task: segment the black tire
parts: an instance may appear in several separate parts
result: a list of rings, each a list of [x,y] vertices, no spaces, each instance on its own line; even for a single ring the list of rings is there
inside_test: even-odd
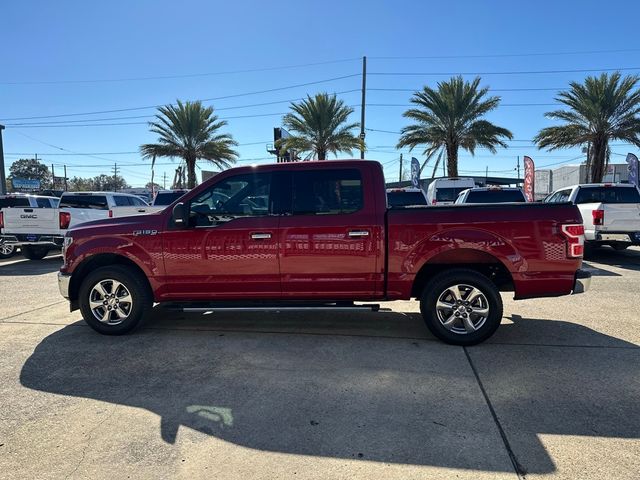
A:
[[[139,327],[153,306],[153,295],[146,278],[138,272],[130,267],[119,265],[98,268],[92,272],[83,280],[79,290],[79,304],[82,315],[87,324],[97,332],[108,335],[122,335],[130,332]],[[114,280],[121,283],[128,292],[132,300],[130,308],[127,312],[127,316],[122,320],[118,319],[115,310],[111,313],[106,322],[102,322],[95,316],[90,304],[91,295],[95,295],[94,288],[100,281],[105,281],[105,289],[113,287],[113,283],[109,283],[108,280]],[[107,314],[103,307],[99,307],[97,314]],[[105,298],[97,297],[98,301]],[[120,293],[125,292],[121,288]],[[114,294],[118,297],[118,291]]]
[[[41,260],[47,255],[49,251],[49,247],[35,246],[21,246],[21,250],[24,257],[30,260]]]
[[[426,324],[432,334],[444,342],[455,345],[465,346],[474,345],[484,341],[493,335],[501,323],[503,311],[502,300],[498,289],[493,282],[483,275],[473,270],[463,269],[455,269],[435,275],[425,287],[420,300],[421,313]],[[440,297],[453,300],[452,304],[457,305],[455,309],[449,309],[451,316],[447,318],[441,319],[443,309],[439,317],[436,305]],[[470,298],[471,290],[465,287],[468,286],[478,289],[482,294],[484,298],[478,296],[474,303],[472,298],[471,305],[464,305],[465,300]],[[462,303],[458,305],[451,294],[449,289],[456,285],[464,286],[459,290]],[[463,322],[462,315],[467,315],[471,324],[477,323],[478,329],[468,332]],[[469,308],[478,309],[488,307],[488,315],[482,316],[474,313],[467,313]],[[453,321],[451,329],[446,328],[442,322]],[[453,318],[454,312],[459,313],[460,317]]]
[[[0,245],[0,259],[7,259],[13,257],[17,252],[17,247],[13,244],[2,242]]]

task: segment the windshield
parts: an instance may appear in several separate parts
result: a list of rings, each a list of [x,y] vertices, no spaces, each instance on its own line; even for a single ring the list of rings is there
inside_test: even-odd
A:
[[[520,202],[526,202],[523,193],[519,190],[482,190],[480,191],[470,191],[465,202],[466,203],[497,203]]]
[[[450,188],[436,188],[436,202],[454,202],[459,194],[461,192],[468,189],[470,187],[466,187]]]
[[[640,194],[636,188],[628,187],[611,187],[594,187],[580,188],[576,200],[576,204],[593,203],[640,203]]]
[[[162,192],[158,193],[153,203],[155,205],[163,206],[172,204],[174,201],[183,196],[187,192],[181,191],[177,191],[175,192]]]
[[[387,192],[388,203],[390,207],[398,207],[412,205],[427,205],[426,197],[420,192],[408,192],[401,191],[397,192]]]

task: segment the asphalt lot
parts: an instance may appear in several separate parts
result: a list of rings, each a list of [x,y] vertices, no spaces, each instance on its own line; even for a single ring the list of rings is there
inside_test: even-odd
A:
[[[158,308],[152,321],[135,335],[114,338],[101,336],[89,329],[57,293],[55,273],[61,262],[58,256],[34,263],[17,257],[0,263],[0,478],[109,478],[323,479],[528,478],[637,478],[640,467],[640,248],[621,252],[603,249],[584,265],[594,274],[591,291],[581,296],[513,302],[505,293],[505,318],[497,334],[486,344],[465,349],[436,342],[421,322],[416,302],[389,303],[390,312],[350,314],[245,314],[185,315]]]

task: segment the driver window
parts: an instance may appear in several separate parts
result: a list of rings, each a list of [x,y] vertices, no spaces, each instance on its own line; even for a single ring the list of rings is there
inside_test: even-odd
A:
[[[271,174],[267,173],[260,174],[249,174],[233,176],[216,183],[191,201],[189,220],[190,226],[201,227],[214,226],[238,217],[257,216],[269,215]]]

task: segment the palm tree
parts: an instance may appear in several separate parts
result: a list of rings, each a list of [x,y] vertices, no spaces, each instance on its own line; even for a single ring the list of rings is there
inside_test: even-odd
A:
[[[583,83],[571,82],[569,90],[559,93],[555,100],[566,106],[569,110],[558,110],[546,113],[546,117],[564,122],[564,124],[545,128],[540,131],[534,140],[542,148],[553,149],[588,146],[588,163],[590,167],[590,181],[597,183],[602,181],[608,159],[610,140],[623,140],[640,147],[640,90],[634,89],[639,79],[638,75],[622,77],[618,71],[610,75],[604,73],[597,77],[587,77]]]
[[[309,96],[299,103],[293,103],[289,106],[293,112],[286,114],[283,118],[283,125],[293,135],[282,140],[278,146],[282,151],[293,150],[297,152],[304,152],[308,154],[307,158],[316,158],[320,160],[325,160],[328,154],[336,154],[340,152],[346,152],[352,154],[353,149],[364,148],[364,142],[352,132],[355,128],[359,127],[359,123],[347,123],[349,115],[353,113],[353,109],[345,105],[342,100],[338,100],[335,94],[319,93],[313,97]]]
[[[204,107],[200,101],[182,103],[179,99],[176,105],[169,105],[157,108],[159,113],[155,116],[156,120],[149,123],[151,132],[159,134],[158,143],[154,144],[144,144],[140,148],[143,158],[151,158],[155,163],[155,157],[170,157],[183,159],[187,167],[188,188],[193,188],[196,184],[195,165],[200,158],[206,160],[221,168],[228,168],[236,159],[238,155],[232,148],[238,144],[229,134],[217,132],[228,123],[219,119],[213,112],[213,107]]]
[[[473,155],[477,147],[485,148],[496,154],[496,146],[507,147],[503,139],[512,139],[512,133],[508,130],[497,126],[481,117],[499,106],[500,98],[496,96],[486,97],[489,88],[479,88],[480,78],[476,77],[472,82],[466,82],[459,76],[437,84],[437,90],[426,86],[421,91],[414,93],[411,102],[417,106],[406,111],[403,116],[417,122],[403,128],[397,147],[409,147],[411,150],[418,145],[425,145],[424,153],[426,157],[425,165],[438,151],[445,151],[448,176],[458,176],[458,151],[461,147]]]

